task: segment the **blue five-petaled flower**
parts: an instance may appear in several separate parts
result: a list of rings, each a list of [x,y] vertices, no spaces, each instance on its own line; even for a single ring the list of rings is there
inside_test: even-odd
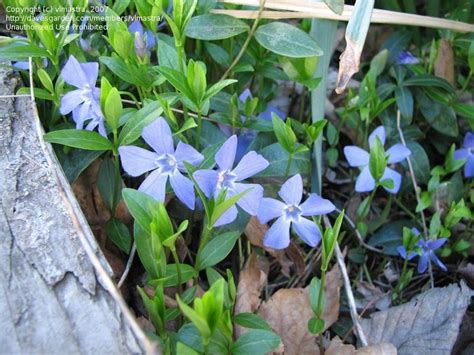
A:
[[[68,60],[61,71],[61,75],[65,82],[77,88],[77,89],[66,93],[61,99],[60,111],[62,115],[68,114],[72,111],[73,118],[76,123],[76,129],[83,129],[86,120],[91,120],[86,126],[85,130],[92,130],[98,126],[99,133],[103,136],[108,136],[104,124],[104,117],[100,108],[100,89],[95,87],[98,75],[99,65],[95,62],[79,63],[74,56],[70,56]]]
[[[411,53],[412,52],[407,51],[403,51],[399,53],[396,59],[398,65],[412,65],[420,63],[420,60]]]
[[[217,170],[205,169],[197,170],[193,176],[202,192],[209,198],[217,197],[223,189],[226,189],[226,197],[229,198],[243,192],[247,192],[236,202],[242,209],[251,215],[256,215],[261,200],[263,196],[263,189],[261,185],[257,184],[242,183],[240,182],[264,170],[269,164],[267,160],[252,150],[243,157],[234,169],[234,162],[235,162],[237,147],[237,137],[233,135],[225,141],[221,148],[217,151],[215,158],[218,168]],[[230,223],[236,219],[238,211],[235,205],[225,212],[215,223],[215,227]]]
[[[434,240],[426,240],[422,238],[417,242],[416,247],[418,248],[418,252],[412,251],[407,254],[407,252],[404,246],[397,247],[398,252],[404,259],[408,260],[412,259],[418,255],[420,256],[417,269],[419,273],[423,273],[427,270],[430,260],[443,270],[447,272],[447,267],[440,261],[435,252],[435,251],[441,247],[445,244],[447,240],[446,238],[442,238]],[[421,234],[416,228],[412,228],[412,233],[417,236]]]
[[[328,200],[322,198],[315,193],[311,193],[305,202],[301,203],[303,192],[303,184],[301,176],[298,174],[287,180],[282,186],[278,193],[284,202],[271,198],[263,198],[258,211],[257,217],[261,223],[266,223],[271,220],[277,218],[264,237],[264,245],[276,249],[282,249],[287,247],[290,242],[290,227],[306,243],[314,248],[321,240],[321,233],[318,226],[312,220],[305,218],[329,213],[335,210],[335,206]]]
[[[189,209],[194,209],[195,201],[195,195],[193,183],[190,179],[182,174],[187,171],[184,162],[186,162],[194,166],[200,165],[204,158],[200,153],[191,146],[183,142],[179,141],[175,149],[169,124],[161,117],[148,125],[143,129],[142,136],[145,141],[155,152],[152,152],[142,148],[134,146],[123,146],[119,147],[119,152],[123,168],[130,175],[135,177],[151,171],[150,175],[140,185],[139,190],[148,194],[157,200],[163,202],[165,199],[167,181],[169,180],[172,188],[179,200],[185,204]]]
[[[357,167],[361,168],[361,172],[356,181],[355,191],[359,192],[368,192],[373,190],[377,184],[371,173],[369,167],[370,154],[361,148],[356,146],[347,146],[343,148],[345,156],[348,162],[351,167]],[[411,154],[410,150],[402,144],[395,144],[385,152],[388,159],[388,164],[399,163]],[[390,188],[383,186],[385,190],[391,193],[397,193],[400,188],[402,177],[398,172],[388,167],[386,167],[383,175],[381,181],[392,179],[394,186]],[[385,145],[386,135],[384,126],[379,126],[371,133],[368,140],[370,148],[374,143],[377,136],[380,139],[381,143]]]
[[[468,132],[464,139],[463,147],[455,151],[454,156],[455,159],[466,159],[464,170],[464,174],[466,178],[474,177],[474,135],[472,132]]]

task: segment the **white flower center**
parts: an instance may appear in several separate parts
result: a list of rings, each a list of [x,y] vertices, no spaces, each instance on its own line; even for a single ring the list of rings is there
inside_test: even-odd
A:
[[[294,222],[298,222],[300,219],[302,212],[301,208],[298,207],[300,206],[294,205],[288,205],[284,210],[284,217],[288,220]]]
[[[230,171],[228,170],[224,170],[219,173],[218,176],[217,184],[219,188],[232,188],[235,186],[235,182],[237,178],[237,176]]]
[[[171,154],[163,154],[156,160],[156,164],[157,166],[163,174],[166,174],[170,175],[174,173],[177,169],[177,162],[175,156]]]

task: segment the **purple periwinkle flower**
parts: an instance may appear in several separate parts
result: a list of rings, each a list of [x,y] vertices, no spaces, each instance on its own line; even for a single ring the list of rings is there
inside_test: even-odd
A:
[[[464,138],[464,142],[462,148],[455,151],[454,156],[455,159],[467,159],[464,167],[464,174],[466,178],[474,177],[474,135],[472,132],[468,132]]]
[[[142,24],[139,20],[134,20],[136,21],[131,22],[128,27],[129,32],[133,34],[137,34],[144,40],[142,41],[146,41],[146,50],[150,50],[155,46],[156,42],[153,32],[149,30],[145,30],[143,25]]]
[[[446,238],[442,238],[434,240],[426,240],[422,238],[417,242],[416,247],[418,248],[418,252],[412,251],[407,255],[406,249],[402,246],[397,248],[398,251],[403,258],[409,260],[413,259],[414,257],[418,255],[420,256],[417,269],[419,273],[423,273],[427,270],[430,260],[443,270],[447,272],[447,267],[440,261],[435,252],[435,251],[441,247],[445,244],[447,240]],[[412,228],[412,233],[416,235],[420,235],[420,232],[416,228]]]
[[[369,167],[370,154],[361,148],[356,146],[347,146],[343,148],[345,156],[348,162],[351,167],[359,167],[361,172],[356,181],[355,191],[359,192],[368,192],[373,190],[377,184],[371,173]],[[389,148],[385,153],[388,158],[388,164],[392,164],[400,162],[410,155],[411,151],[402,144],[396,144]],[[387,166],[381,179],[381,181],[392,179],[394,184],[393,188],[388,188],[384,186],[385,190],[391,193],[397,193],[400,188],[402,177],[399,173]],[[374,143],[377,136],[380,139],[381,143],[385,145],[386,135],[384,126],[378,126],[370,135],[368,140],[370,148]]]
[[[413,55],[411,52],[407,51],[403,51],[399,53],[396,60],[399,65],[412,65],[417,64],[420,62],[418,58],[414,56]]]
[[[203,192],[208,198],[217,197],[225,188],[227,199],[243,192],[248,191],[236,202],[242,209],[251,215],[256,215],[263,195],[263,188],[260,184],[240,183],[244,180],[264,170],[269,164],[267,160],[254,151],[247,152],[234,169],[237,147],[237,137],[234,135],[228,138],[216,154],[215,158],[218,168],[217,170],[203,169],[197,171],[192,175]],[[233,222],[237,216],[238,212],[235,204],[223,214],[217,221],[214,226],[220,226]]]
[[[65,82],[77,88],[77,89],[66,93],[61,99],[60,113],[64,115],[72,112],[73,118],[76,123],[76,129],[83,129],[86,120],[91,120],[86,126],[85,130],[92,130],[98,126],[99,133],[106,138],[107,134],[104,123],[104,117],[100,108],[100,89],[95,86],[98,75],[99,65],[95,62],[79,63],[74,56],[70,56],[68,60],[61,71],[61,75]]]
[[[148,194],[157,200],[162,202],[165,200],[166,186],[168,178],[172,188],[179,200],[185,204],[189,209],[194,209],[195,201],[195,195],[193,183],[189,178],[183,175],[186,171],[184,161],[194,166],[198,165],[203,161],[204,157],[190,145],[179,141],[175,150],[172,137],[172,133],[168,124],[163,118],[160,117],[143,129],[142,136],[145,141],[154,151],[154,152],[135,146],[123,146],[119,147],[119,153],[124,170],[130,175],[135,177],[151,171],[147,178],[140,185],[139,190]]]
[[[297,174],[285,182],[278,193],[284,202],[271,198],[263,198],[258,211],[257,217],[261,223],[265,223],[277,217],[277,219],[266,233],[263,242],[265,246],[277,249],[282,249],[288,247],[290,240],[290,227],[304,242],[314,248],[321,241],[321,233],[318,226],[311,220],[304,217],[316,216],[329,213],[335,210],[335,206],[328,200],[323,198],[312,192],[308,197],[305,202],[301,203],[303,192],[303,184],[301,176]]]

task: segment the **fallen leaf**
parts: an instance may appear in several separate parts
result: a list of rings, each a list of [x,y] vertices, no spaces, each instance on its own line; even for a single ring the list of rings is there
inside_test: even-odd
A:
[[[465,264],[465,263],[459,266],[457,270],[458,272],[463,278],[465,280],[469,287],[474,288],[474,264],[470,263]]]
[[[362,281],[358,283],[357,290],[363,297],[356,299],[356,303],[357,309],[362,310],[369,310],[375,308],[378,310],[385,310],[389,308],[391,304],[391,298],[389,293],[383,291],[379,288],[366,282]]]
[[[395,346],[400,354],[414,354],[421,353],[450,354],[457,337],[460,325],[473,293],[462,281],[461,286],[454,284],[447,287],[431,289],[417,296],[410,302],[384,311],[373,313],[369,319],[362,319],[361,324],[369,344],[391,343]]]
[[[314,316],[309,300],[309,287],[304,289],[300,288],[282,289],[278,290],[267,302],[262,303],[258,312],[281,337],[284,345],[285,354],[316,354],[318,347],[315,336],[308,331],[307,326],[308,321]],[[327,274],[325,309],[323,315],[325,322],[325,329],[329,328],[339,317],[340,290],[342,283],[339,267],[336,264],[333,269]]]
[[[397,355],[397,350],[393,344],[387,343],[379,344],[361,348],[356,350],[354,346],[349,344],[344,344],[340,338],[337,336],[332,339],[330,344],[326,351],[325,350],[325,355]]]
[[[452,47],[450,43],[445,39],[441,39],[439,45],[438,54],[434,66],[434,72],[436,76],[443,78],[449,82],[454,85],[455,81],[454,60],[454,55]]]
[[[267,272],[263,271],[261,266],[258,261],[256,252],[252,252],[243,270],[240,272],[235,305],[234,308],[234,314],[236,315],[240,313],[253,312],[257,310],[261,302],[260,296],[263,288],[267,281]],[[240,336],[245,330],[239,326],[235,326],[234,331],[236,337]]]

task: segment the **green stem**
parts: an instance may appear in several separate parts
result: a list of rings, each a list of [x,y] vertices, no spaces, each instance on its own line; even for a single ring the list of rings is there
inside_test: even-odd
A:
[[[196,149],[199,150],[200,148],[200,143],[202,128],[202,115],[201,110],[198,110],[197,115],[197,129],[195,142],[196,146]]]
[[[469,73],[467,78],[461,90],[461,93],[465,91],[467,88],[471,80],[473,75],[473,71],[471,70]]]
[[[117,149],[118,148],[114,149],[114,168],[115,174],[114,189],[114,193],[112,197],[112,216],[114,216],[118,203],[120,200],[121,177],[120,170],[120,162],[118,153]],[[114,146],[117,147],[118,145],[118,134],[116,128],[113,132],[114,142]]]
[[[293,161],[294,153],[290,153],[290,154],[287,165],[285,172],[285,176],[284,180],[286,181],[286,179],[287,179],[290,172],[292,161]]]
[[[180,265],[180,261],[176,251],[174,244],[172,248],[170,248],[174,261],[176,265],[177,274],[178,284],[178,294],[181,295],[182,293],[182,275]]]
[[[197,266],[197,261],[199,260],[201,252],[205,245],[206,245],[209,238],[209,233],[211,229],[208,227],[207,218],[205,218],[205,220],[203,222],[203,228],[200,241],[199,243],[198,250],[196,256],[196,263],[195,263]]]
[[[261,1],[258,13],[256,18],[251,29],[250,30],[248,35],[244,43],[236,57],[234,59],[232,63],[222,76],[220,80],[221,81],[227,78],[231,72],[232,70],[238,63],[248,46],[258,26],[264,7],[266,0],[261,0]]]

